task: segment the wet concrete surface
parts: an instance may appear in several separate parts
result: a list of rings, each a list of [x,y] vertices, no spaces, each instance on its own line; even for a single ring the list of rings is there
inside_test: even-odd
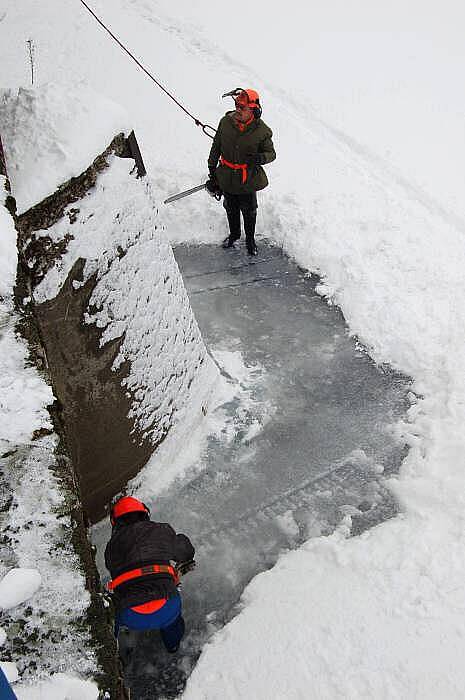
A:
[[[78,477],[80,494],[86,518],[94,524],[107,514],[106,508],[114,495],[124,487],[128,480],[137,475],[156,448],[148,440],[144,439],[128,415],[131,409],[131,398],[122,384],[127,375],[128,368],[125,362],[116,372],[111,368],[119,350],[121,337],[100,347],[101,330],[83,321],[95,283],[94,276],[76,290],[72,281],[81,279],[84,260],[78,260],[57,296],[52,299],[35,306],[35,318],[47,356],[48,365],[53,381],[53,387],[59,403],[58,409],[72,462]]]
[[[393,425],[406,414],[411,380],[386,368],[377,367],[348,334],[342,314],[314,293],[317,278],[308,276],[276,248],[262,243],[259,258],[248,258],[243,247],[225,251],[215,246],[180,246],[174,250],[204,339],[221,365],[221,350],[240,351],[246,366],[256,366],[257,381],[251,390],[251,402],[244,408],[236,398],[223,407],[236,432],[230,441],[212,437],[203,456],[203,470],[193,479],[177,482],[152,505],[152,516],[189,535],[197,549],[197,569],[186,577],[182,586],[187,632],[178,655],[168,655],[161,646],[157,632],[121,634],[121,649],[132,697],[141,700],[177,696],[209,636],[235,615],[242,590],[254,575],[272,566],[283,551],[294,548],[310,537],[332,532],[345,515],[351,514],[353,535],[396,514],[396,505],[382,479],[398,470],[407,448],[394,437]],[[262,411],[262,428],[253,435],[246,431],[258,412]]]

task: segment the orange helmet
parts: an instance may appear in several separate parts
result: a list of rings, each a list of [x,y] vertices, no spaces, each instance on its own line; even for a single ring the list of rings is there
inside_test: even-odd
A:
[[[144,503],[133,497],[129,496],[125,496],[116,501],[112,508],[110,517],[112,526],[114,525],[117,519],[129,513],[140,512],[150,515],[150,510]]]
[[[246,105],[251,108],[255,107],[260,106],[259,95],[255,90],[251,89],[241,89],[239,93],[234,97],[235,102],[241,104]]]
[[[235,88],[235,89],[221,96],[224,97],[230,96],[234,99],[236,106],[249,107],[253,112],[255,118],[258,119],[261,117],[262,111],[258,92],[252,89]]]

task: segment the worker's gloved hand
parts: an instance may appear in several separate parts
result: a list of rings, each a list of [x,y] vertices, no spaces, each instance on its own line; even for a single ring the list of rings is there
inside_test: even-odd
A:
[[[208,181],[207,179],[206,185],[206,189],[209,194],[219,200],[222,195],[222,191],[217,181],[215,173],[210,171],[210,177]]]
[[[178,572],[180,576],[183,576],[194,569],[196,567],[196,563],[194,559],[183,562],[178,562],[176,567]]]
[[[259,165],[261,165],[265,164],[266,156],[262,153],[255,153],[253,154],[247,154],[246,157],[246,163],[249,168],[256,167]]]

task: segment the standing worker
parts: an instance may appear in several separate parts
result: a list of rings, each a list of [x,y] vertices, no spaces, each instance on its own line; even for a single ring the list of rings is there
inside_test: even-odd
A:
[[[240,213],[242,212],[248,255],[257,255],[258,251],[255,241],[255,232],[257,205],[256,192],[268,186],[268,179],[262,166],[275,160],[276,156],[272,140],[272,131],[261,119],[262,110],[258,94],[255,90],[238,88],[223,96],[233,96],[235,103],[235,110],[226,113],[220,122],[212,145],[208,161],[210,178],[207,184],[208,191],[212,194],[223,192],[230,233],[223,243],[223,248],[231,248],[241,235]]]
[[[177,651],[185,630],[181,600],[177,586],[179,582],[179,573],[186,573],[195,567],[194,548],[186,535],[176,533],[169,524],[150,521],[150,510],[141,501],[126,495],[114,504],[111,511],[112,534],[105,550],[105,564],[112,577],[107,589],[112,590],[115,609],[115,633],[116,639],[121,626],[134,630],[159,629],[164,645],[168,652],[173,653]]]

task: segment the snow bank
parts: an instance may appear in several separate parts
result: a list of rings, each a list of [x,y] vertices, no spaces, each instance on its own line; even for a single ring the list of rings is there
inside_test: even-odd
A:
[[[28,600],[37,591],[41,584],[41,574],[35,569],[22,569],[14,568],[9,571],[0,582],[0,607],[4,609],[8,609],[16,606]]]
[[[32,686],[25,685],[21,687],[15,686],[15,692],[19,700],[97,700],[99,693],[97,686],[93,682],[83,680],[66,674],[56,674],[51,679]]]
[[[7,194],[5,187],[5,178],[0,175],[0,277],[0,301],[11,294],[15,279],[17,262],[16,239],[16,231],[14,227],[13,220],[4,206]]]
[[[51,428],[50,419],[45,407],[53,401],[53,394],[50,387],[43,382],[32,367],[25,367],[27,356],[26,344],[15,335],[16,318],[12,313],[12,298],[17,266],[16,232],[12,218],[3,205],[7,194],[4,188],[4,178],[0,178],[0,420],[1,424],[0,437],[0,446],[6,440],[6,450],[9,444],[28,440],[33,431],[41,427]]]
[[[19,678],[18,670],[14,662],[0,662],[0,666],[7,679],[10,684],[17,682]]]
[[[25,682],[31,683],[39,672],[42,677],[58,672],[68,671],[90,676],[96,672],[97,662],[91,645],[90,632],[84,620],[90,601],[80,563],[72,544],[73,525],[69,516],[61,486],[53,473],[57,468],[55,451],[57,444],[57,436],[51,435],[36,441],[35,447],[19,445],[13,453],[7,453],[0,458],[1,469],[8,474],[8,487],[12,497],[7,516],[2,525],[2,539],[6,543],[5,554],[22,569],[36,568],[40,574],[42,584],[28,601],[9,610],[3,622],[8,635],[8,641],[4,648],[12,654]],[[19,645],[14,629],[23,629],[24,643]],[[6,561],[1,561],[0,573],[5,573]],[[18,648],[22,651],[20,657],[16,656]]]
[[[129,120],[123,109],[82,83],[74,86],[48,84],[39,88],[24,88],[5,90],[0,93],[0,119],[7,169],[18,213],[22,213],[55,191],[57,187],[73,177],[81,174],[106,147],[117,133],[129,131]]]
[[[14,444],[29,440],[34,430],[41,428],[51,429],[52,425],[46,406],[54,402],[53,390],[38,375],[35,369],[30,366],[25,366],[28,356],[28,352],[25,342],[16,336],[15,327],[17,319],[10,316],[2,316],[0,306],[0,418],[2,425],[0,432],[0,446],[3,440],[8,444]]]
[[[33,432],[41,429],[50,432],[53,428],[47,408],[54,398],[51,389],[32,366],[26,366],[29,352],[24,341],[16,335],[17,315],[13,312],[12,296],[16,270],[16,234],[12,219],[0,204],[0,267],[1,271],[0,322],[0,487],[2,556],[0,563],[0,605],[3,609],[0,642],[2,652],[14,657],[15,662],[2,662],[2,668],[11,682],[19,682],[14,688],[19,697],[32,698],[32,686],[23,692],[19,675],[29,683],[38,672],[42,675],[66,669],[89,675],[97,671],[96,659],[90,647],[89,632],[81,622],[90,600],[71,542],[72,525],[69,517],[59,513],[65,502],[58,481],[51,473],[56,467],[57,438],[53,434],[33,442]],[[56,698],[64,698],[65,686],[57,686]],[[36,697],[52,697],[46,690],[42,696],[38,689]],[[91,691],[91,684],[84,682],[81,689]],[[93,685],[95,693],[86,697],[97,698],[97,690]],[[76,693],[80,681],[74,679]],[[81,623],[81,629],[77,631],[76,622]]]
[[[425,523],[421,516],[406,521],[401,518],[365,534],[361,538],[346,540],[343,533],[311,541],[301,549],[283,557],[273,570],[257,577],[242,597],[243,611],[205,649],[200,663],[193,672],[184,697],[193,700],[222,697],[234,700],[241,698],[315,698],[448,698],[462,698],[465,676],[462,663],[463,625],[456,615],[463,607],[463,541],[457,540],[453,522],[449,519]],[[452,547],[444,548],[452,534]]]

